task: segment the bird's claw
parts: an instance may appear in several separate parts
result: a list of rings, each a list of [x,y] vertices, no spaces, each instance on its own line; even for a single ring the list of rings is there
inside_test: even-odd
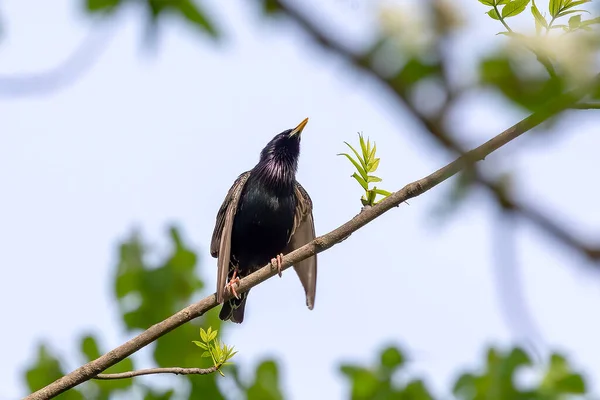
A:
[[[225,288],[229,287],[232,293],[235,297],[237,299],[239,299],[239,296],[235,290],[234,286],[232,285],[237,284],[239,284],[240,279],[237,276],[237,270],[236,268],[232,277],[228,283],[226,284]]]
[[[271,259],[271,263],[273,266],[277,266],[278,274],[281,279],[282,275],[282,260],[283,254],[280,254],[275,257]]]

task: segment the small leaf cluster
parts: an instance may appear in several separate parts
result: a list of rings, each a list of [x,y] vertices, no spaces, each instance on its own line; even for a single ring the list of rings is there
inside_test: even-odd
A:
[[[549,12],[552,20],[548,21],[541,13],[533,0],[531,10],[536,22],[536,30],[539,34],[544,28],[547,32],[552,29],[562,29],[566,32],[573,32],[579,30],[583,30],[590,31],[593,24],[600,24],[600,18],[596,18],[587,20],[582,20],[582,13],[590,13],[586,10],[575,8],[593,0],[551,0],[549,3]],[[553,24],[557,19],[571,14],[577,14],[570,17],[567,24]]]
[[[211,357],[214,365],[219,373],[223,376],[224,375],[220,368],[224,365],[230,364],[232,363],[226,362],[231,359],[238,351],[234,351],[234,346],[230,347],[220,341],[217,337],[218,331],[216,330],[213,331],[211,326],[206,331],[202,328],[200,328],[200,333],[201,341],[193,341],[197,346],[205,350],[201,357]]]
[[[358,133],[361,150],[361,155],[348,142],[344,142],[352,151],[356,157],[356,159],[347,153],[342,153],[336,154],[344,156],[353,164],[357,171],[350,176],[355,179],[365,191],[365,195],[361,197],[362,206],[372,206],[378,203],[375,196],[380,195],[384,198],[392,194],[385,190],[380,189],[375,186],[370,190],[369,185],[371,183],[381,182],[382,179],[372,174],[377,170],[381,159],[376,157],[376,145],[374,141],[371,148],[370,138],[365,142],[362,133]]]
[[[549,4],[549,10],[551,17],[550,23],[542,15],[533,1],[532,10],[536,23],[536,29],[538,33],[544,28],[548,31],[551,29],[562,29],[566,32],[571,32],[579,30],[591,31],[591,25],[600,24],[600,18],[595,18],[587,20],[582,20],[582,13],[588,13],[590,11],[574,8],[583,4],[591,2],[591,0],[551,0]],[[577,14],[570,17],[567,24],[553,24],[554,21],[559,18],[571,14]]]
[[[491,18],[496,20],[500,20],[518,15],[525,10],[530,0],[479,0],[479,2],[485,5],[493,7],[487,13]]]
[[[587,20],[582,20],[582,13],[590,13],[586,10],[575,8],[593,0],[550,0],[548,7],[550,18],[549,22],[541,13],[534,0],[477,0],[482,4],[492,7],[487,13],[492,19],[499,20],[504,24],[508,31],[502,34],[516,35],[509,27],[504,20],[504,19],[518,15],[524,11],[531,1],[531,12],[535,21],[537,34],[540,34],[544,28],[547,33],[552,29],[562,29],[566,32],[572,32],[578,30],[591,30],[591,25],[600,24],[600,18],[595,18]],[[568,24],[553,24],[557,19],[572,14],[576,14],[569,19]]]

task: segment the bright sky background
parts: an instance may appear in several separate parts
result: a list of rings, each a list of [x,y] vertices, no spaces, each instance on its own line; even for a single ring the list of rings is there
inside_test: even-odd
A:
[[[317,234],[325,234],[359,212],[359,186],[350,178],[351,164],[334,154],[346,150],[342,141],[356,142],[358,130],[376,140],[382,160],[379,173],[387,190],[397,189],[445,164],[450,158],[421,134],[405,114],[398,114],[375,85],[319,49],[294,26],[266,21],[247,1],[212,2],[205,7],[216,12],[229,37],[217,46],[178,21],[163,25],[155,51],[143,51],[143,17],[132,7],[115,19],[109,46],[92,70],[73,85],[47,96],[0,99],[0,253],[2,276],[0,280],[0,400],[24,396],[23,368],[35,355],[36,345],[42,340],[71,361],[69,369],[79,365],[76,340],[87,330],[100,333],[103,348],[113,348],[129,338],[120,328],[111,282],[117,244],[137,226],[152,244],[166,243],[167,225],[176,222],[201,255],[201,271],[212,291],[217,267],[207,251],[216,213],[235,176],[253,166],[261,149],[272,136],[310,116],[303,138],[298,178],[313,198]],[[343,399],[347,389],[337,368],[341,361],[372,362],[377,351],[390,342],[404,345],[414,360],[414,369],[439,390],[449,389],[459,368],[475,367],[488,343],[507,345],[517,337],[501,313],[493,260],[497,212],[483,192],[478,192],[445,224],[433,213],[449,187],[447,183],[380,218],[319,257],[319,278],[315,310],[306,310],[302,288],[293,272],[271,280],[251,292],[243,325],[230,327],[225,341],[240,349],[236,359],[247,372],[260,358],[275,355],[282,363],[284,389],[291,399]],[[578,233],[598,238],[600,192],[594,183],[600,140],[597,129],[600,114],[579,110],[544,135],[520,139],[486,160],[488,166],[515,171],[521,197],[535,203]],[[546,341],[551,347],[570,351],[573,361],[592,375],[600,374],[599,280],[577,256],[526,224],[520,224],[516,239],[527,300]],[[0,44],[0,72],[4,74],[42,71],[59,64],[84,40],[92,25],[73,0],[46,2],[4,1],[1,8],[5,33]],[[487,93],[471,97],[457,114],[457,129],[468,142],[478,145],[526,115],[508,107],[498,96]],[[350,43],[364,39],[377,20],[376,2],[331,0],[325,3],[314,0],[302,4]],[[483,14],[484,7],[472,0],[463,0],[473,21],[458,36],[457,72],[472,75],[475,55],[507,40],[495,35],[501,28]]]

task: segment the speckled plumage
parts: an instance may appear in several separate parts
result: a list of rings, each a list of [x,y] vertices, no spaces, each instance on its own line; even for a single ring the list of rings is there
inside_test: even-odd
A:
[[[300,134],[307,122],[307,118],[296,128],[287,130],[275,136],[261,152],[260,159],[254,168],[241,174],[230,189],[218,213],[211,243],[211,255],[218,259],[217,299],[221,304],[227,281],[231,280],[236,267],[238,277],[242,278],[269,263],[273,257],[281,253],[288,253],[314,239],[315,235],[312,213],[312,202],[308,194],[295,178],[300,150]],[[316,289],[317,259],[314,255],[294,266],[304,288],[308,308],[313,309]],[[219,316],[223,320],[229,320],[239,323],[243,321],[248,291],[224,303]]]

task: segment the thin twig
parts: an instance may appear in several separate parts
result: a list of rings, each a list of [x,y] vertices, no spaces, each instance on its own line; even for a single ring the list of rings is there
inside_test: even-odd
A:
[[[138,376],[156,374],[165,374],[188,375],[204,375],[216,372],[220,366],[215,366],[208,368],[183,368],[179,367],[161,368],[151,368],[138,370],[119,373],[105,374],[98,374],[92,379],[103,380],[111,380],[132,378]]]
[[[573,104],[583,95],[580,90],[564,94],[551,100],[543,111],[536,112],[483,144],[429,175],[407,185],[399,191],[393,193],[374,206],[365,209],[349,221],[339,227],[284,256],[282,260],[282,271],[309,257],[333,247],[351,234],[391,209],[410,199],[422,194],[450,178],[466,167],[477,161],[482,160],[490,154]],[[202,315],[218,305],[215,292],[213,294],[185,308],[168,318],[152,326],[137,336],[93,361],[89,362],[41,389],[27,396],[24,400],[34,400],[49,399],[92,378],[174,329]],[[236,292],[243,293],[277,274],[277,268],[270,263],[256,272],[240,280]],[[231,298],[231,291],[227,290],[224,297],[225,301]]]

